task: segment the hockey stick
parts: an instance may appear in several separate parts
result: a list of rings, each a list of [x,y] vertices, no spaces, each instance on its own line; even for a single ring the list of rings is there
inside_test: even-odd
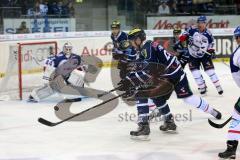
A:
[[[41,118],[38,119],[38,123],[39,122],[44,125],[51,127],[58,125],[64,122],[74,118],[75,117],[82,115],[86,112],[93,109],[98,107],[113,100],[118,98],[124,95],[125,94],[127,93],[123,93],[119,95],[108,100],[94,106],[78,113],[73,115],[74,116],[71,116],[61,121],[57,122],[53,123],[55,122],[51,122],[45,119]]]
[[[217,124],[212,121],[209,119],[208,118],[208,122],[212,127],[217,128],[219,129],[224,127],[232,118],[231,116],[230,118],[228,118],[225,122],[221,124]]]
[[[192,46],[195,46],[196,47],[203,52],[211,56],[212,56],[212,54],[204,50],[200,47],[193,43],[192,42]]]
[[[111,90],[101,94],[96,95],[99,97],[97,98],[99,98],[108,94],[112,92],[117,90],[123,86],[119,86],[115,88],[114,88]]]
[[[68,99],[64,99],[64,102],[78,102],[82,100],[82,98],[80,97],[76,98]]]
[[[228,65],[222,58],[222,62],[225,66],[230,67],[229,63]]]

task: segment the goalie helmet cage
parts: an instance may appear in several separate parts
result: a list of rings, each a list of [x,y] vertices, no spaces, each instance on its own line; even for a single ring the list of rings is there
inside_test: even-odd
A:
[[[18,99],[22,100],[23,98],[23,92],[30,92],[32,89],[40,86],[44,84],[41,82],[43,67],[43,63],[46,58],[50,55],[50,50],[56,54],[57,54],[57,49],[58,49],[56,41],[47,41],[43,42],[39,42],[21,43],[17,43],[17,46],[10,46],[10,53],[8,59],[7,68],[5,72],[5,75],[0,82],[0,93],[3,91],[6,96],[11,97],[10,99]],[[17,49],[17,53],[13,54],[15,49],[15,52]],[[16,94],[13,97],[12,94]]]

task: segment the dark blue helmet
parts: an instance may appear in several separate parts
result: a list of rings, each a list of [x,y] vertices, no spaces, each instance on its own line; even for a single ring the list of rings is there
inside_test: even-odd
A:
[[[202,15],[203,16],[198,17],[197,22],[201,22],[206,23],[207,19],[206,16]]]
[[[143,29],[137,28],[133,28],[135,29],[130,30],[128,34],[128,38],[129,40],[133,40],[137,38],[139,38],[143,41],[146,40],[146,34]]]
[[[234,36],[236,37],[240,37],[240,26],[238,26],[234,31]]]

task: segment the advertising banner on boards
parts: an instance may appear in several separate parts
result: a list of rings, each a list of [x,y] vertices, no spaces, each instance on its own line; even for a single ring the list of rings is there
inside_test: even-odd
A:
[[[33,18],[13,19],[9,19],[5,18],[3,21],[4,25],[4,34],[12,34],[17,33],[17,32],[21,26],[24,22],[30,33],[55,32],[71,32],[75,31],[76,23],[75,18],[39,18],[35,19]]]
[[[176,26],[180,27],[181,28],[186,28],[186,27],[190,21],[195,20],[197,20],[198,16],[156,16],[147,17],[147,29],[171,29]],[[216,16],[207,16],[207,27],[210,28],[234,28],[240,24],[240,20],[239,16],[235,15],[223,15],[219,16],[215,15]]]

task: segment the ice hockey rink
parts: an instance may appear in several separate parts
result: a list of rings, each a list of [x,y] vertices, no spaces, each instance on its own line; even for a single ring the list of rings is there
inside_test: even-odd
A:
[[[137,128],[136,121],[136,107],[132,106],[128,106],[121,100],[116,109],[109,113],[99,118],[93,120],[82,122],[66,122],[54,127],[48,127],[38,123],[37,118],[42,117],[54,122],[58,121],[55,115],[53,107],[57,102],[56,97],[47,99],[40,103],[27,103],[25,100],[21,101],[0,101],[0,160],[193,160],[218,160],[217,153],[226,149],[226,136],[228,125],[222,129],[217,129],[213,128],[208,124],[207,119],[213,117],[201,112],[194,108],[184,104],[182,100],[176,99],[175,92],[168,102],[173,114],[178,115],[175,119],[178,126],[178,133],[174,134],[168,134],[160,131],[159,127],[162,122],[151,122],[151,130],[150,141],[138,141],[130,139],[129,132]],[[213,120],[218,123],[221,123],[229,117],[235,103],[239,96],[239,91],[231,76],[229,67],[221,62],[215,63],[216,71],[219,77],[225,93],[220,97],[208,77],[203,73],[208,85],[208,90],[207,95],[203,97],[214,107],[222,112],[223,116],[223,120]],[[112,85],[110,81],[110,74],[109,69],[103,69],[92,87],[99,88],[106,90],[112,89]],[[81,102],[77,102],[72,105],[72,113],[80,112],[82,107],[93,106],[101,101],[91,98],[84,98]],[[187,69],[187,73],[193,92],[199,95],[194,80]],[[236,158],[240,159],[239,153]]]

